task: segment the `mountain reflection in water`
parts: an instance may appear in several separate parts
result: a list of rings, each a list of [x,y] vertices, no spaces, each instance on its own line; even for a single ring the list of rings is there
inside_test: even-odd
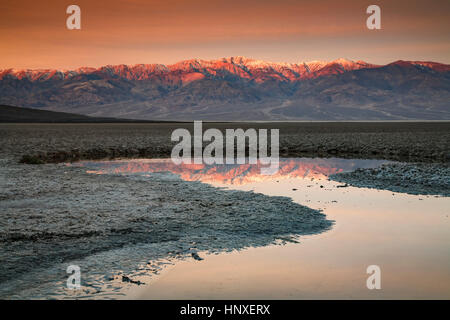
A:
[[[186,181],[199,181],[207,183],[217,183],[235,185],[243,185],[248,183],[273,180],[278,179],[291,179],[295,178],[302,179],[306,178],[319,179],[325,178],[332,174],[351,171],[361,168],[373,168],[389,162],[384,160],[339,159],[335,158],[324,159],[322,158],[286,158],[280,160],[279,168],[278,172],[272,175],[265,175],[261,174],[261,168],[266,165],[259,164],[216,164],[212,165],[200,164],[184,164],[176,165],[169,159],[143,159],[90,162],[84,162],[73,165],[90,167],[89,173],[102,174],[121,174],[125,173],[140,174],[145,174],[157,172],[170,172],[175,174]]]

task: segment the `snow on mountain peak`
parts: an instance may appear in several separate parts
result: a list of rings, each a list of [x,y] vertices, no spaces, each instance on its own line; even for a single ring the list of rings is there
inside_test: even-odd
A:
[[[214,60],[191,59],[182,61],[169,65],[160,64],[108,65],[97,68],[89,67],[82,67],[72,70],[38,69],[8,69],[0,70],[0,79],[11,78],[20,80],[25,79],[32,81],[66,80],[76,76],[94,74],[103,78],[125,78],[129,80],[145,80],[158,78],[162,81],[169,81],[173,83],[187,83],[207,77],[222,77],[232,74],[240,78],[262,82],[269,80],[286,81],[295,81],[340,73],[365,68],[376,68],[381,66],[368,63],[360,60],[355,61],[344,58],[340,58],[332,61],[322,61],[318,60],[306,62],[294,63],[273,62],[253,59],[242,56],[233,56]],[[450,71],[449,65],[432,62],[418,61],[399,61],[392,63],[394,65],[414,65],[432,69],[439,72],[445,72]]]

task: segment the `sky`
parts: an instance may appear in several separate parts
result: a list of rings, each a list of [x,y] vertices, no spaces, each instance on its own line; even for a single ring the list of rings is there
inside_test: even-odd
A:
[[[83,66],[97,67],[104,65],[150,63],[171,64],[182,60],[195,58],[207,60],[233,56],[240,56],[277,62],[296,62],[345,58],[383,64],[399,60],[422,60],[450,63],[450,0],[393,0],[381,1],[352,0],[348,1],[328,0],[305,1],[301,0],[97,0],[0,0],[0,68],[47,68],[72,69]],[[366,7],[375,3],[381,7],[381,30],[369,30],[366,26]],[[81,30],[68,30],[66,26],[66,7],[76,3],[81,9]]]

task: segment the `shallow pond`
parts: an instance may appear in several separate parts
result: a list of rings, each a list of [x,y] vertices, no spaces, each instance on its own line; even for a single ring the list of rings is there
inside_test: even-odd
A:
[[[176,166],[169,160],[139,160],[84,163],[89,173],[104,174],[126,174],[151,175],[155,172],[171,172],[188,181],[199,181],[221,188],[255,192],[270,196],[288,196],[295,202],[311,208],[320,210],[335,223],[330,230],[320,234],[299,237],[299,243],[288,242],[283,245],[272,245],[218,254],[198,253],[205,260],[185,259],[165,267],[159,276],[142,276],[135,278],[148,284],[141,286],[129,286],[121,291],[125,298],[156,299],[288,299],[368,298],[397,299],[411,298],[450,299],[450,198],[421,195],[411,195],[382,190],[351,187],[329,180],[328,176],[335,173],[379,166],[387,161],[331,159],[281,159],[279,172],[271,176],[259,174],[259,165],[190,165]],[[381,270],[381,289],[369,290],[365,284],[369,275],[365,272],[369,265],[378,265]]]

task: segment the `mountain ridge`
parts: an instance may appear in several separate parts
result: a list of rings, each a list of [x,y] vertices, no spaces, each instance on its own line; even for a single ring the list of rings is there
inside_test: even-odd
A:
[[[339,65],[345,70],[352,70],[364,67],[377,67],[378,65],[367,63],[363,61],[354,61],[342,58],[331,61],[320,61],[316,60],[307,62],[291,63],[277,62],[273,62],[248,58],[241,56],[232,57],[213,60],[193,59],[185,60],[172,64],[167,65],[163,64],[136,64],[128,65],[124,64],[114,65],[107,65],[96,68],[94,67],[82,67],[71,70],[63,69],[13,69],[15,68],[0,69],[0,80],[8,76],[16,78],[20,80],[26,78],[33,81],[41,80],[45,81],[55,77],[61,79],[65,79],[82,74],[88,74],[101,72],[113,74],[118,76],[127,71],[136,72],[131,74],[131,78],[127,77],[128,80],[145,80],[145,77],[139,77],[139,72],[147,73],[161,73],[185,71],[186,72],[191,72],[208,69],[213,70],[234,66],[250,70],[269,68],[280,70],[283,68],[300,71],[304,71],[308,73],[315,72],[327,66],[335,64]]]
[[[0,123],[137,123],[150,123],[153,121],[145,120],[122,119],[112,118],[96,118],[77,114],[36,109],[3,105],[0,105]]]
[[[184,84],[210,76],[217,76],[219,72],[225,70],[242,78],[262,82],[271,80],[286,81],[298,81],[355,70],[379,68],[390,65],[415,66],[423,66],[439,72],[445,72],[450,71],[450,65],[431,61],[410,61],[398,60],[385,65],[372,64],[361,60],[355,61],[344,58],[340,58],[330,61],[313,60],[313,61],[295,63],[273,62],[248,58],[240,56],[210,60],[194,59],[184,60],[170,65],[158,64],[106,65],[97,68],[93,67],[80,67],[72,70],[60,69],[0,69],[0,80],[8,78],[20,80],[27,79],[33,81],[65,80],[82,75],[97,75],[124,78],[128,80],[150,80],[152,76],[161,77],[165,75],[171,75],[170,80]]]

